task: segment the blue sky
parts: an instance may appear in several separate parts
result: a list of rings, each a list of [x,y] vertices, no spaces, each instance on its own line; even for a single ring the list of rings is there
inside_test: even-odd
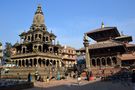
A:
[[[57,40],[63,45],[68,45],[77,48],[77,49],[83,46],[83,35],[84,33],[89,31],[100,27],[102,21],[104,22],[105,26],[116,26],[121,33],[122,30],[124,34],[133,36],[133,39],[135,39],[135,0],[1,0],[0,3],[0,40],[4,45],[6,41],[7,42],[11,42],[13,44],[21,39],[18,36],[21,32],[26,31],[29,29],[32,23],[34,14],[39,3],[42,5],[42,9],[44,13],[45,19],[45,23],[49,31],[53,30],[52,31],[57,37],[56,41]]]

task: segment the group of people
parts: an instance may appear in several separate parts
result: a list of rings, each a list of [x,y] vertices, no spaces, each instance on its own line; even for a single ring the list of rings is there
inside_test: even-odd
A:
[[[28,82],[31,82],[32,80],[32,76],[30,72],[28,75]],[[35,80],[38,80],[36,81],[40,80],[40,78],[39,74],[35,73]]]

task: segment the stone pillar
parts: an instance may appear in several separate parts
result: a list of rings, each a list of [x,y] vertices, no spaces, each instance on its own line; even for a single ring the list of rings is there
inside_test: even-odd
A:
[[[100,66],[102,69],[103,64],[102,66],[102,59],[100,59]]]
[[[111,68],[112,64],[111,56],[109,57],[110,61],[110,65],[109,65]]]
[[[44,67],[46,67],[46,59],[44,59],[45,65],[44,63]]]
[[[32,41],[32,35],[30,33],[30,41]]]
[[[33,41],[35,41],[35,33],[33,36]]]
[[[107,68],[107,58],[105,58],[105,65]]]
[[[57,59],[56,62],[55,68],[57,68]]]
[[[21,60],[19,60],[19,64],[18,62],[19,67],[21,67]]]
[[[60,66],[59,65],[59,59],[57,62],[57,68],[58,70]]]
[[[87,71],[90,71],[90,60],[89,47],[88,49],[89,46],[88,37],[86,33],[83,40],[85,42],[83,42],[85,49],[86,54],[85,52],[86,65]]]
[[[40,67],[39,63],[39,59],[37,59],[37,67]]]
[[[15,60],[17,61],[17,65],[19,68],[19,60]]]
[[[37,36],[37,40],[40,40],[39,35],[38,33]]]
[[[26,61],[24,59],[24,67],[26,67]]]
[[[95,67],[97,67],[97,60],[95,58]]]
[[[61,69],[62,65],[61,62],[59,60],[59,66]]]
[[[43,64],[43,57],[41,60],[41,67],[45,66]]]
[[[112,57],[110,58],[111,66],[114,66],[112,59]]]
[[[41,52],[43,52],[43,45],[41,45]]]
[[[43,41],[43,35],[41,33],[41,41]]]

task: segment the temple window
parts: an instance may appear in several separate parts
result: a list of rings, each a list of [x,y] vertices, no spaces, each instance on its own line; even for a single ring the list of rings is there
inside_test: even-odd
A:
[[[46,37],[46,41],[48,41],[48,37]]]
[[[45,28],[42,29],[45,30]]]
[[[41,53],[41,46],[39,46],[39,50]]]
[[[41,39],[41,34],[39,34],[39,38]]]
[[[33,35],[31,38],[31,41],[33,41],[34,37],[33,39]]]
[[[30,36],[28,36],[28,41],[30,41]]]
[[[23,48],[23,53],[25,53],[25,48]]]
[[[35,36],[35,40],[37,37],[37,33]]]
[[[52,52],[52,48],[50,48],[50,52]]]
[[[36,28],[32,27],[33,30]]]
[[[37,46],[34,46],[34,48],[37,48]]]
[[[26,40],[26,36],[25,35],[24,40]]]
[[[43,37],[43,41],[45,41],[45,37]]]

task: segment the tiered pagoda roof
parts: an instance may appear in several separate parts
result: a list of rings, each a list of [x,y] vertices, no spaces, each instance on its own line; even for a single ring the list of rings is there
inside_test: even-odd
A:
[[[104,41],[109,39],[112,38],[119,37],[120,35],[120,34],[117,29],[116,27],[103,27],[96,29],[86,33],[89,37],[98,42],[100,41]]]

